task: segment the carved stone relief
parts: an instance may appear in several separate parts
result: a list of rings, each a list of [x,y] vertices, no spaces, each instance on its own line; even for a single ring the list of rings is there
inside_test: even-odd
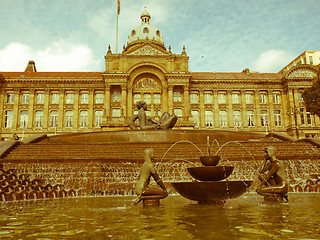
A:
[[[132,55],[165,55],[164,53],[150,46],[147,46],[143,47],[129,54]]]
[[[288,78],[312,78],[316,77],[316,74],[313,72],[308,70],[302,69],[300,70],[298,70],[293,72],[288,75]]]

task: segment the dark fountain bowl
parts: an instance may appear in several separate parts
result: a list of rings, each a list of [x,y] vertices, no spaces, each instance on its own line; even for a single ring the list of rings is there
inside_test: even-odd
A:
[[[179,194],[188,199],[196,201],[200,204],[217,204],[224,203],[226,200],[236,198],[240,196],[245,193],[246,189],[252,184],[252,181],[218,181],[216,182],[177,182],[171,183],[172,185]]]
[[[197,180],[202,181],[217,181],[225,179],[231,174],[234,168],[233,166],[208,166],[204,167],[197,167],[187,168],[187,169],[191,176]]]
[[[203,155],[205,156],[200,156],[200,159],[201,163],[205,166],[215,166],[219,163],[220,159],[220,156],[216,155],[210,156],[212,155],[207,156],[209,155]]]

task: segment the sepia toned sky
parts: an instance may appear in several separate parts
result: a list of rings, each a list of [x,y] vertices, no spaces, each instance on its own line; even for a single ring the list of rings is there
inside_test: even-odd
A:
[[[180,54],[184,45],[189,58],[189,71],[194,72],[240,72],[245,68],[260,72],[277,72],[305,50],[320,50],[320,12],[320,0],[168,0],[121,0],[121,8],[119,18],[119,52],[126,43],[131,30],[141,24],[140,16],[146,4],[148,11],[151,15],[151,24],[160,30],[163,36],[166,48],[170,45],[173,53]],[[24,71],[29,59],[34,60],[38,71],[104,71],[104,57],[110,44],[113,54],[116,50],[116,22],[117,0],[7,0],[0,0],[0,71]]]

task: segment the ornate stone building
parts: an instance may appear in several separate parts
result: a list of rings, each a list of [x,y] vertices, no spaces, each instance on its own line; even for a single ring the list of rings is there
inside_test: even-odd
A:
[[[38,133],[57,134],[64,133],[128,129],[128,119],[135,111],[135,102],[139,100],[145,100],[149,106],[148,115],[155,117],[166,111],[176,114],[179,118],[175,128],[186,129],[207,129],[264,132],[272,131],[283,132],[296,136],[317,136],[320,132],[320,120],[306,111],[300,93],[306,88],[310,87],[315,79],[319,77],[319,51],[315,51],[313,60],[308,56],[309,52],[305,52],[307,61],[294,64],[294,61],[278,73],[266,73],[250,72],[248,68],[238,73],[194,72],[189,72],[188,67],[189,59],[184,46],[180,55],[171,52],[171,47],[166,49],[160,31],[150,24],[150,14],[145,10],[141,16],[142,23],[131,32],[128,38],[128,42],[120,54],[112,53],[110,47],[105,56],[106,71],[102,72],[37,72],[34,61],[30,61],[25,72],[0,72],[0,110],[2,114],[0,121],[0,138],[5,139],[11,138],[13,133],[17,133],[20,137]]]

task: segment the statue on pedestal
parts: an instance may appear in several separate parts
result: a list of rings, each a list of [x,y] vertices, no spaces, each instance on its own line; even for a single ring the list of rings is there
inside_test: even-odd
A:
[[[135,205],[139,203],[142,199],[144,201],[144,205],[148,204],[149,202],[149,205],[159,205],[159,199],[167,198],[168,194],[168,193],[166,188],[163,182],[160,178],[152,162],[152,161],[154,157],[154,153],[153,149],[149,148],[148,148],[144,150],[144,160],[145,160],[142,166],[140,175],[139,179],[135,188],[135,193],[136,193],[138,197],[136,201],[135,200]],[[149,187],[149,185],[151,177],[153,177],[155,181],[160,187],[160,188]]]
[[[147,116],[145,111],[147,110],[147,105],[145,101],[139,101],[135,104],[137,105],[138,113],[137,115],[133,115],[130,119],[129,122],[129,126],[132,130],[136,129],[135,125],[134,124],[137,119],[139,120],[139,126],[140,130],[151,130],[156,129],[160,130],[165,129],[171,129],[175,125],[178,118],[177,116],[173,114],[171,115],[167,112],[163,113],[159,120],[157,122],[157,120]]]
[[[280,199],[285,198],[288,202],[288,187],[286,179],[286,174],[284,170],[282,162],[276,158],[276,150],[274,146],[270,146],[265,148],[265,159],[262,167],[259,171],[260,175],[259,176],[260,183],[256,190],[257,193],[267,198],[275,198]]]

